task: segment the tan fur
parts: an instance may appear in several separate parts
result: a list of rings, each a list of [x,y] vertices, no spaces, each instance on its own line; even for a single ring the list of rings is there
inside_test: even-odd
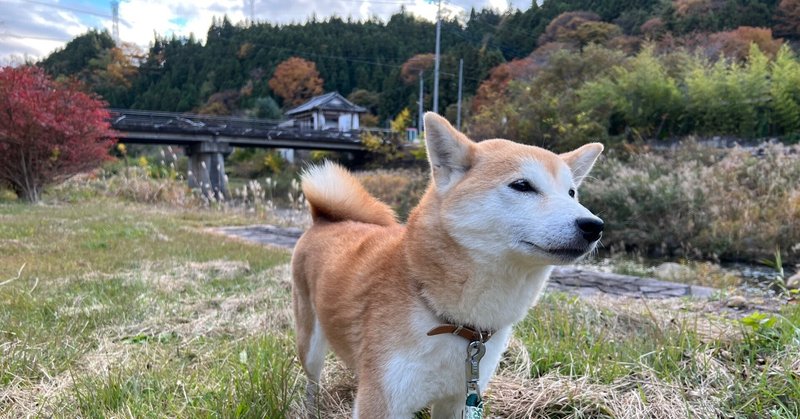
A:
[[[407,225],[399,225],[389,207],[369,195],[353,176],[340,167],[330,163],[310,170],[303,178],[303,190],[312,210],[314,225],[300,238],[293,256],[293,297],[299,357],[311,381],[319,379],[308,353],[313,350],[314,323],[319,321],[325,339],[333,350],[358,376],[359,386],[354,417],[367,418],[397,417],[398,395],[386,385],[394,353],[427,353],[429,345],[446,344],[458,351],[465,354],[466,342],[454,337],[423,337],[427,326],[415,324],[414,317],[452,319],[486,330],[507,329],[525,313],[531,301],[516,309],[521,313],[486,313],[503,304],[505,288],[513,297],[515,287],[530,288],[524,279],[529,271],[549,273],[548,263],[513,257],[495,266],[489,265],[459,239],[446,215],[459,211],[466,202],[480,202],[481,196],[522,176],[514,169],[528,163],[539,164],[553,179],[568,171],[564,159],[548,151],[503,140],[473,143],[435,114],[427,114],[426,123],[433,181],[409,218]],[[497,281],[486,283],[483,274],[496,275]],[[463,377],[463,362],[454,367]],[[577,151],[570,159],[581,159],[582,153]],[[311,400],[316,385],[309,386]],[[444,417],[441,410],[433,417]],[[495,299],[484,303],[480,298]],[[453,384],[463,389],[463,382]]]
[[[390,207],[371,196],[363,187],[358,180],[341,167],[328,161],[324,165],[309,168],[305,174],[306,178],[313,177],[316,171],[329,171],[331,179],[339,183],[334,185],[327,184],[323,181],[315,183],[305,181],[302,185],[303,193],[310,204],[313,221],[323,218],[329,221],[336,221],[349,220],[386,226],[396,224],[395,214]]]

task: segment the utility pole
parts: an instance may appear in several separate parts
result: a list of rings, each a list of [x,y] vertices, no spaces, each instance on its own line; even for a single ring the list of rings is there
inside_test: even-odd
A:
[[[111,0],[112,18],[112,36],[114,40],[118,47],[120,46],[119,23],[119,0]]]
[[[435,55],[434,83],[433,100],[433,111],[438,113],[438,101],[439,79],[440,57],[440,46],[441,24],[441,4],[442,0],[438,0],[438,6],[436,18],[436,32]]]
[[[421,69],[419,72],[419,88],[418,111],[418,124],[417,122],[418,134],[421,136],[423,129],[423,121],[424,109],[423,105],[424,101],[424,89],[423,72]]]
[[[463,75],[463,57],[459,62],[459,72],[458,89],[457,112],[457,121],[456,123],[458,131],[461,129],[461,123],[462,101],[462,97]]]
[[[255,22],[255,0],[249,0],[247,1],[249,8],[250,26],[253,26]]]

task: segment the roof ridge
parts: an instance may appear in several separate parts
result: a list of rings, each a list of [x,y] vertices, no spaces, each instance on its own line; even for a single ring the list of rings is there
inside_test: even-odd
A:
[[[317,108],[320,109],[324,109],[325,105],[335,99],[341,100],[343,106],[336,110],[342,110],[360,113],[366,113],[367,109],[353,103],[346,98],[337,91],[333,91],[310,98],[308,101],[300,105],[285,112],[286,115],[291,115]]]

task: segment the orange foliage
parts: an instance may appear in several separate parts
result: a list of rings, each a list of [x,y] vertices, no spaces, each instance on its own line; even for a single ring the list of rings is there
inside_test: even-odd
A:
[[[573,12],[565,12],[554,18],[548,25],[545,31],[539,38],[539,44],[543,45],[550,42],[560,42],[579,47],[581,48],[591,43],[595,43],[604,44],[622,33],[621,28],[617,25],[601,21],[600,16],[591,12],[575,11]]]
[[[298,57],[292,57],[279,64],[276,68],[272,78],[268,84],[274,93],[282,98],[287,106],[296,106],[317,95],[323,93],[323,81],[320,77],[316,67],[315,63]]]
[[[547,26],[544,33],[539,38],[539,45],[549,42],[561,41],[568,37],[570,33],[574,33],[583,25],[589,22],[597,22],[601,21],[600,16],[591,12],[576,11],[572,12],[565,12],[555,17]]]
[[[93,84],[108,86],[121,86],[125,88],[131,88],[132,80],[138,75],[138,63],[144,59],[144,54],[139,47],[131,43],[122,43],[121,47],[114,47],[103,52],[100,57],[90,60],[90,66],[94,69],[91,75]]]
[[[237,106],[240,98],[240,92],[233,90],[226,90],[224,91],[218,92],[211,95],[205,104],[201,108],[197,110],[197,113],[211,115],[230,115]]]
[[[428,53],[426,54],[418,54],[410,58],[402,65],[401,72],[401,78],[405,84],[411,84],[418,81],[419,71],[426,71],[432,68],[435,62],[435,55]]]
[[[708,50],[713,53],[717,51],[726,57],[734,58],[739,61],[746,61],[749,54],[751,44],[755,43],[759,48],[763,52],[768,56],[774,58],[783,43],[782,39],[774,39],[772,35],[772,30],[768,28],[757,28],[745,26],[741,26],[735,30],[715,33],[709,36],[709,45]]]
[[[662,19],[658,17],[656,17],[648,20],[641,25],[640,30],[645,36],[650,38],[655,39],[661,36],[666,30],[665,25]]]
[[[246,42],[241,45],[240,45],[239,49],[237,53],[237,58],[241,59],[245,59],[250,58],[255,48],[254,44],[250,42]]]
[[[529,57],[524,59],[516,60],[498,65],[491,70],[489,76],[479,87],[473,102],[473,109],[477,110],[503,97],[509,82],[513,80],[532,75],[537,67],[532,58]]]

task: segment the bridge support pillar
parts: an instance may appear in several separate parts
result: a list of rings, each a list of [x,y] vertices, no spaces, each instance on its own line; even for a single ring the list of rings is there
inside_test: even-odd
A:
[[[188,182],[190,188],[199,188],[205,196],[212,196],[216,198],[225,197],[229,197],[227,179],[224,168],[224,158],[232,152],[232,148],[229,143],[223,142],[211,141],[194,144],[186,148],[186,153],[189,158],[189,168]]]

